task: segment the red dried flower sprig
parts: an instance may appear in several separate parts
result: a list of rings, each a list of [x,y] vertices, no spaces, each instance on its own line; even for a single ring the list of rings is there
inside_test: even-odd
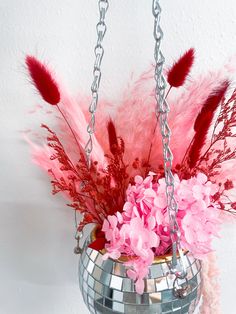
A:
[[[112,157],[107,153],[108,164],[107,168],[102,170],[97,169],[97,163],[94,161],[88,170],[86,158],[81,152],[80,157],[76,164],[74,165],[68,156],[62,144],[56,134],[45,125],[41,125],[49,132],[49,136],[47,137],[48,145],[52,150],[51,159],[59,162],[60,166],[60,170],[64,173],[64,177],[57,177],[51,168],[49,172],[53,178],[51,182],[53,189],[52,191],[54,195],[59,192],[63,192],[68,194],[72,200],[72,203],[68,205],[83,214],[85,215],[78,227],[80,231],[87,223],[95,223],[101,226],[104,219],[109,215],[111,215],[118,211],[122,211],[125,200],[125,194],[128,184],[128,176],[126,172],[127,166],[123,163],[124,144],[122,139],[117,138],[118,147]]]
[[[54,173],[52,169],[48,169],[49,173],[52,177],[51,183],[53,188],[52,191],[53,194],[60,192],[66,193],[71,198],[73,202],[70,206],[75,207],[79,204],[79,208],[80,212],[86,212],[90,220],[93,220],[93,222],[101,223],[102,221],[101,217],[97,213],[92,206],[87,206],[93,203],[93,198],[90,194],[83,193],[82,189],[80,189],[80,184],[83,179],[80,172],[79,173],[78,164],[74,165],[70,159],[56,133],[52,131],[49,127],[43,124],[42,127],[48,131],[47,141],[48,145],[52,150],[51,160],[57,160],[60,165],[60,169],[63,173],[63,176],[57,177]],[[81,154],[79,162],[81,164],[86,164],[85,157]]]
[[[228,138],[236,138],[236,135],[234,129],[236,126],[236,90],[234,90],[229,100],[221,103],[221,108],[214,127],[211,142],[209,146],[199,159],[197,167],[203,167],[205,162],[207,170],[209,179],[213,178],[214,175],[218,174],[219,169],[222,163],[236,158],[236,146],[232,147],[228,145]],[[222,148],[218,148],[220,147],[220,142]]]
[[[223,164],[231,160],[236,160],[236,144],[233,146],[228,144],[228,139],[236,138],[235,130],[236,124],[236,88],[230,97],[227,101],[224,100],[226,92],[229,86],[229,82],[225,81],[215,94],[209,96],[197,118],[194,127],[197,132],[203,132],[202,138],[206,136],[206,132],[209,132],[209,125],[213,119],[215,111],[216,113],[215,107],[220,107],[218,116],[214,126],[209,146],[203,152],[203,145],[199,148],[192,146],[196,144],[193,139],[190,145],[191,150],[188,150],[186,156],[190,156],[183,160],[182,165],[177,165],[175,170],[179,175],[180,178],[189,178],[195,175],[199,172],[206,174],[209,180],[213,182],[219,174]],[[221,209],[235,214],[236,204],[230,200],[226,193],[226,192],[234,187],[232,181],[226,178],[225,182],[219,182],[219,191],[215,194],[215,199],[219,204]],[[192,155],[195,164],[191,167],[189,159]],[[209,107],[205,107],[208,103]],[[206,121],[208,125],[205,126]]]

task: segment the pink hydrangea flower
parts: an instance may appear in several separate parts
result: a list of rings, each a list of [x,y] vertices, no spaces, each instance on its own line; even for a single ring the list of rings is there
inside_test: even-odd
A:
[[[135,280],[136,292],[142,294],[144,289],[144,283],[143,279],[148,275],[149,267],[154,260],[154,256],[158,256],[166,254],[171,248],[171,243],[168,212],[166,206],[165,178],[161,179],[157,183],[153,183],[153,179],[154,173],[150,173],[144,180],[141,176],[135,176],[135,184],[129,186],[126,192],[127,200],[124,205],[122,214],[118,212],[104,221],[102,231],[104,231],[107,242],[106,247],[106,253],[104,259],[110,258],[117,259],[123,254],[131,257],[126,264],[129,268],[127,274],[131,279]],[[218,235],[220,222],[219,215],[216,204],[212,202],[212,197],[217,191],[217,186],[209,182],[204,174],[200,173],[197,176],[190,179],[180,181],[177,175],[175,175],[175,197],[179,207],[177,218],[181,232],[181,243],[183,248],[192,251],[190,252],[198,258],[203,258],[205,254],[211,251],[211,242],[213,237]]]

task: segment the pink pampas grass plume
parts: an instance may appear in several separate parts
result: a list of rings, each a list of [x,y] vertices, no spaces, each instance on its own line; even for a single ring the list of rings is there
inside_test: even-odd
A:
[[[117,111],[114,113],[118,135],[122,137],[126,145],[125,154],[124,158],[126,162],[133,160],[137,157],[141,159],[147,159],[149,148],[147,144],[153,141],[153,147],[150,159],[150,163],[155,167],[162,163],[162,149],[159,128],[158,126],[154,135],[153,133],[155,128],[156,122],[155,110],[156,102],[154,94],[155,84],[153,80],[153,67],[140,76],[125,92],[122,100],[117,105]],[[182,161],[183,155],[190,143],[194,135],[193,124],[203,104],[209,95],[209,91],[216,89],[219,85],[233,71],[228,72],[222,71],[209,72],[204,76],[202,75],[193,80],[186,85],[185,90],[180,92],[177,96],[170,93],[168,99],[171,109],[169,116],[169,123],[172,131],[171,148],[174,155],[174,166]],[[97,129],[99,138],[102,138],[102,129]],[[186,139],[183,142],[183,133]]]
[[[87,121],[90,117],[88,114],[87,120],[85,116],[85,111],[83,112],[81,108],[88,108],[89,98],[81,97],[81,101],[77,101],[72,97],[68,96],[67,92],[62,92],[61,102],[63,106],[63,112],[69,121],[72,129],[82,148],[84,148],[88,139],[87,127],[88,123]],[[106,161],[104,155],[104,150],[101,145],[97,138],[96,133],[99,128],[97,127],[94,135],[93,136],[93,149],[91,155],[91,159],[98,162],[98,164],[102,167],[106,166]],[[61,135],[63,142],[67,145],[73,141],[70,130],[66,126],[65,122],[61,118],[60,123],[60,127],[63,132]],[[70,147],[70,149],[76,158],[77,151],[74,147]],[[104,132],[103,135],[104,138]]]
[[[205,259],[202,263],[202,280],[203,282],[202,287],[203,301],[200,309],[200,313],[203,314],[219,314],[221,313],[220,304],[220,293],[219,276],[219,272],[218,268],[216,264],[216,258],[214,253],[209,253],[207,259]]]

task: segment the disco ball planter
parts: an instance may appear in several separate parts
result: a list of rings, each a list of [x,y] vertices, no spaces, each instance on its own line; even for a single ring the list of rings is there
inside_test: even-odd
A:
[[[42,107],[43,112],[53,112],[56,132],[44,123],[40,124],[45,133],[24,131],[24,138],[31,145],[33,161],[49,174],[53,195],[60,193],[67,198],[67,204],[74,212],[76,246],[73,253],[81,255],[79,266],[79,281],[84,300],[91,313],[115,313],[119,314],[154,313],[196,313],[201,298],[201,313],[220,313],[220,300],[218,272],[212,252],[214,238],[218,237],[223,223],[228,221],[236,211],[235,193],[236,181],[234,174],[236,170],[236,109],[236,91],[234,80],[230,80],[234,66],[231,61],[224,66],[224,70],[211,71],[194,79],[190,73],[195,60],[195,48],[190,48],[169,66],[162,52],[163,31],[160,23],[162,11],[159,0],[152,0],[154,64],[138,77],[131,76],[131,81],[127,83],[124,93],[112,102],[100,97],[100,83],[103,76],[102,65],[104,54],[103,39],[107,31],[106,14],[111,0],[97,0],[98,8],[97,34],[94,49],[94,60],[90,90],[90,97],[79,92],[78,102],[65,91],[47,65],[31,55],[26,55],[25,62],[32,83],[42,98],[51,108],[45,109],[40,105],[33,108],[32,113]],[[80,244],[85,226],[92,224],[98,226],[85,241],[82,249]],[[205,259],[203,263],[193,257]]]
[[[170,256],[165,256],[156,258],[154,263],[150,266],[148,278],[145,281],[145,286],[144,293],[140,295],[136,293],[135,288],[134,281],[128,278],[126,274],[127,268],[122,261],[109,259],[103,261],[103,255],[102,253],[88,247],[92,240],[90,235],[85,241],[79,263],[79,279],[80,287],[84,301],[91,313],[108,314],[112,313],[117,314],[123,313],[128,314],[136,313],[141,314],[162,314],[173,313],[178,314],[193,313],[199,301],[201,294],[201,262],[193,257],[190,253],[186,252],[184,258],[187,268],[187,273],[188,287],[185,298],[180,299],[174,295],[173,286],[175,278],[173,275],[166,275],[169,271]],[[178,284],[183,287],[187,280],[179,280]]]

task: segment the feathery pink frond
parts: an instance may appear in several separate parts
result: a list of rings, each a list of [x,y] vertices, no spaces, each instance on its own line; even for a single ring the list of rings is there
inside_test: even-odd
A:
[[[74,98],[70,97],[64,92],[62,92],[62,97],[61,102],[63,105],[62,109],[64,113],[69,121],[74,133],[78,140],[82,148],[84,148],[88,139],[87,126],[87,121],[85,115],[81,108],[88,106],[89,102],[89,98],[82,98],[81,103],[76,101]],[[97,139],[96,134],[96,130],[93,136],[93,149],[91,155],[92,160],[97,161],[100,166],[103,167],[107,164],[104,155],[104,151]],[[74,143],[74,141],[70,131],[62,119],[60,125],[63,132],[61,136],[64,143]],[[74,147],[70,147],[71,152],[78,152]],[[89,120],[89,115],[88,118]]]
[[[202,280],[202,292],[203,298],[202,303],[200,306],[200,313],[203,314],[220,314],[221,312],[221,307],[220,300],[219,296],[221,292],[219,278],[219,274],[220,272],[217,265],[217,260],[214,252],[212,252],[208,254],[206,259],[202,262],[202,272],[201,276]]]
[[[153,133],[156,123],[155,109],[156,103],[154,91],[155,85],[153,78],[153,66],[150,69],[143,74],[125,91],[123,99],[117,105],[117,110],[114,115],[116,123],[116,127],[124,141],[126,145],[124,160],[128,163],[138,157],[140,161],[147,159],[149,147],[146,143],[150,143],[153,139],[153,147],[149,163],[156,167],[163,162],[160,134],[158,126],[154,135]],[[205,76],[200,76],[188,83],[184,91],[180,91],[175,95],[169,94],[168,101],[171,107],[169,115],[169,122],[172,132],[171,147],[174,157],[174,166],[182,161],[183,155],[192,139],[194,135],[193,124],[203,104],[209,95],[209,91],[216,89],[223,80],[227,77],[228,73],[223,71],[210,72]],[[131,173],[137,173],[131,166],[127,169]],[[98,129],[99,137],[102,137],[102,130]],[[183,133],[186,139],[183,142]]]

